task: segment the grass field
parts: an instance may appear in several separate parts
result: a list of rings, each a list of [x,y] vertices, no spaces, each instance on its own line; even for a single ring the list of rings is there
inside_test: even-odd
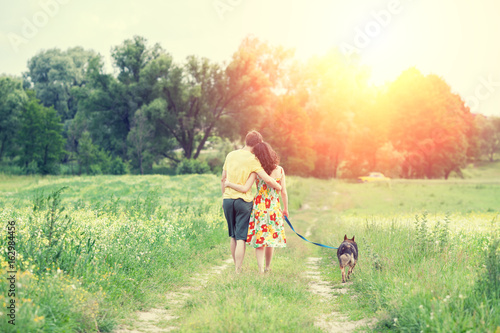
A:
[[[210,278],[207,287],[191,291],[188,300],[175,311],[177,318],[163,324],[182,332],[253,332],[257,331],[320,332],[317,318],[334,313],[346,315],[351,321],[373,317],[372,324],[357,330],[416,332],[495,332],[500,325],[500,189],[498,165],[487,165],[464,172],[465,178],[448,181],[395,181],[391,184],[361,184],[290,177],[288,183],[292,222],[299,233],[310,232],[309,239],[338,247],[344,235],[355,235],[360,251],[359,262],[350,283],[342,286],[335,251],[319,248],[302,241],[287,228],[288,248],[276,250],[272,274],[258,275],[253,251],[248,248],[242,275],[235,276],[231,268]],[[132,320],[138,310],[170,307],[165,294],[190,285],[189,279],[219,264],[230,256],[225,221],[222,215],[218,177],[211,175],[177,176],[18,177],[0,176],[0,221],[2,225],[2,278],[0,282],[1,332],[109,332]],[[16,327],[8,324],[7,310],[9,284],[6,278],[8,267],[8,221],[16,221]],[[335,287],[348,289],[332,301],[322,301],[308,288],[311,278],[303,274],[308,257],[321,257],[321,277]]]

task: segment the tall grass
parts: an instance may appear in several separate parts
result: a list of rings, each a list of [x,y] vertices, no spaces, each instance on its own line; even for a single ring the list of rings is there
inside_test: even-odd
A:
[[[372,198],[381,204],[369,213],[370,201],[354,210],[350,209],[329,214],[330,218],[320,219],[318,229],[323,231],[319,238],[330,244],[339,244],[345,232],[349,237],[355,234],[360,252],[351,287],[357,298],[347,294],[339,297],[339,310],[349,313],[352,319],[374,317],[378,320],[373,331],[410,332],[495,332],[500,324],[500,224],[498,220],[498,211],[491,211],[484,205],[482,193],[474,186],[468,186],[462,197],[468,198],[469,204],[459,211],[449,209],[451,205],[445,205],[440,209],[431,201],[440,200],[433,196],[422,199],[397,186],[411,186],[407,184],[393,185],[393,189],[383,189],[377,185],[358,188],[364,191],[363,196]],[[324,257],[324,274],[335,283],[341,283],[335,251],[320,250]],[[398,200],[406,205],[410,202],[415,206],[433,207],[433,213],[422,212],[413,215],[403,212],[387,198],[393,198],[394,191],[400,193]],[[440,185],[432,184],[433,193],[447,192],[453,186],[445,184]],[[498,187],[490,186],[488,191],[498,191]],[[413,185],[415,190],[426,184]]]
[[[499,300],[496,288],[494,293],[478,293],[477,288],[480,280],[490,290],[495,287],[497,277],[481,280],[484,273],[483,265],[494,271],[498,265],[498,254],[496,263],[492,260],[487,261],[483,249],[497,243],[498,239],[492,239],[485,235],[471,235],[459,234],[449,237],[438,229],[433,231],[424,228],[426,217],[416,218],[417,229],[412,229],[373,227],[371,233],[362,239],[360,247],[369,246],[381,254],[381,263],[377,263],[378,258],[369,252],[365,256],[359,277],[360,281],[354,284],[354,288],[360,296],[360,303],[370,312],[385,312],[377,328],[392,331],[435,331],[439,332],[480,331],[486,332],[495,330],[500,321]]]
[[[120,177],[126,183],[113,188],[118,191],[134,188],[132,192],[121,197],[110,192],[110,187],[100,193],[91,192],[93,196],[77,195],[100,182],[118,182],[117,178],[99,176],[87,183],[70,186],[78,181],[70,178],[61,179],[53,178],[55,182],[26,186],[24,190],[3,201],[0,210],[0,220],[5,222],[2,228],[2,240],[6,237],[7,220],[15,220],[17,229],[16,239],[18,255],[17,262],[20,283],[16,301],[17,307],[16,326],[9,325],[6,320],[0,321],[0,332],[24,332],[111,331],[118,321],[132,311],[153,306],[157,301],[156,292],[170,289],[208,260],[217,255],[220,243],[227,239],[220,208],[218,183],[213,176],[186,177],[182,179],[156,176],[153,180],[160,180],[165,183],[152,182],[138,191],[135,182],[144,183],[144,178]],[[5,302],[7,281],[0,279],[0,300]],[[6,247],[2,247],[2,277],[6,276]]]
[[[350,287],[354,294],[341,295],[331,304],[318,304],[316,298],[307,291],[302,262],[315,250],[323,256],[322,273],[333,283],[341,283],[335,251],[319,249],[298,241],[276,256],[272,275],[264,277],[247,274],[236,280],[227,272],[189,299],[182,311],[185,316],[176,321],[183,331],[259,330],[259,320],[265,320],[273,330],[314,331],[314,318],[334,307],[356,319],[367,317],[377,317],[375,331],[428,332],[494,332],[500,322],[500,268],[498,208],[500,204],[500,187],[492,183],[450,184],[433,182],[378,184],[348,184],[333,180],[326,181],[289,177],[287,181],[292,221],[300,231],[310,230],[312,240],[331,245],[339,244],[345,234],[356,237],[360,254]],[[228,255],[227,234],[220,206],[219,177],[211,175],[167,176],[130,176],[24,177],[0,176],[0,216],[2,239],[6,237],[7,220],[16,220],[18,286],[16,328],[0,320],[0,332],[27,332],[110,331],[133,311],[152,307],[162,300],[161,294],[185,283],[188,276]],[[246,312],[252,321],[245,323],[246,315],[241,315],[242,324],[231,324],[232,314]],[[6,301],[7,280],[0,278],[0,304]],[[6,247],[2,246],[1,275],[6,276]],[[286,312],[284,322],[275,321],[281,311]],[[250,259],[246,259],[245,265],[256,264]],[[287,236],[291,241],[295,236],[290,232]]]

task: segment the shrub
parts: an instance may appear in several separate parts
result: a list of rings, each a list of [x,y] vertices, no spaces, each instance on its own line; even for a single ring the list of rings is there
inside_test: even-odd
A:
[[[25,172],[23,168],[17,165],[1,165],[0,168],[0,173],[2,173],[8,175],[24,175],[25,173]]]
[[[109,164],[109,169],[105,171],[107,171],[107,173],[114,175],[121,175],[129,173],[129,165],[123,161],[120,157],[115,157]]]
[[[40,172],[40,170],[36,161],[31,161],[27,166],[23,167],[23,170],[26,175],[32,175],[36,174]]]
[[[496,238],[491,240],[485,253],[485,273],[482,274],[478,282],[476,287],[479,294],[484,294],[487,299],[494,300],[498,303],[500,303],[500,238]]]
[[[223,158],[222,160],[219,156],[218,156],[208,159],[207,163],[209,166],[213,174],[221,174],[222,172],[222,167],[224,162]]]
[[[199,174],[210,173],[210,168],[208,164],[195,159],[184,159],[177,165],[176,172],[177,175],[188,174]]]

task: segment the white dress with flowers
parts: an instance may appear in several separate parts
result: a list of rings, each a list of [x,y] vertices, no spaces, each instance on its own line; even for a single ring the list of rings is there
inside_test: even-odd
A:
[[[247,239],[247,243],[255,248],[262,247],[286,247],[286,241],[283,216],[280,205],[279,193],[276,189],[268,187],[264,181],[257,175],[256,182],[258,193],[254,199],[254,204],[250,219]],[[281,177],[275,180],[280,184]]]

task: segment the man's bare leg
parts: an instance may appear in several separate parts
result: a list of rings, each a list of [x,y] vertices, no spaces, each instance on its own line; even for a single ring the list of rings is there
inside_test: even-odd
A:
[[[235,238],[231,238],[230,241],[230,248],[233,260],[233,261],[236,265],[235,253],[236,249],[236,242]]]
[[[246,240],[237,240],[236,242],[236,246],[234,258],[235,262],[235,271],[236,273],[240,273],[243,262],[244,257],[246,248]]]

